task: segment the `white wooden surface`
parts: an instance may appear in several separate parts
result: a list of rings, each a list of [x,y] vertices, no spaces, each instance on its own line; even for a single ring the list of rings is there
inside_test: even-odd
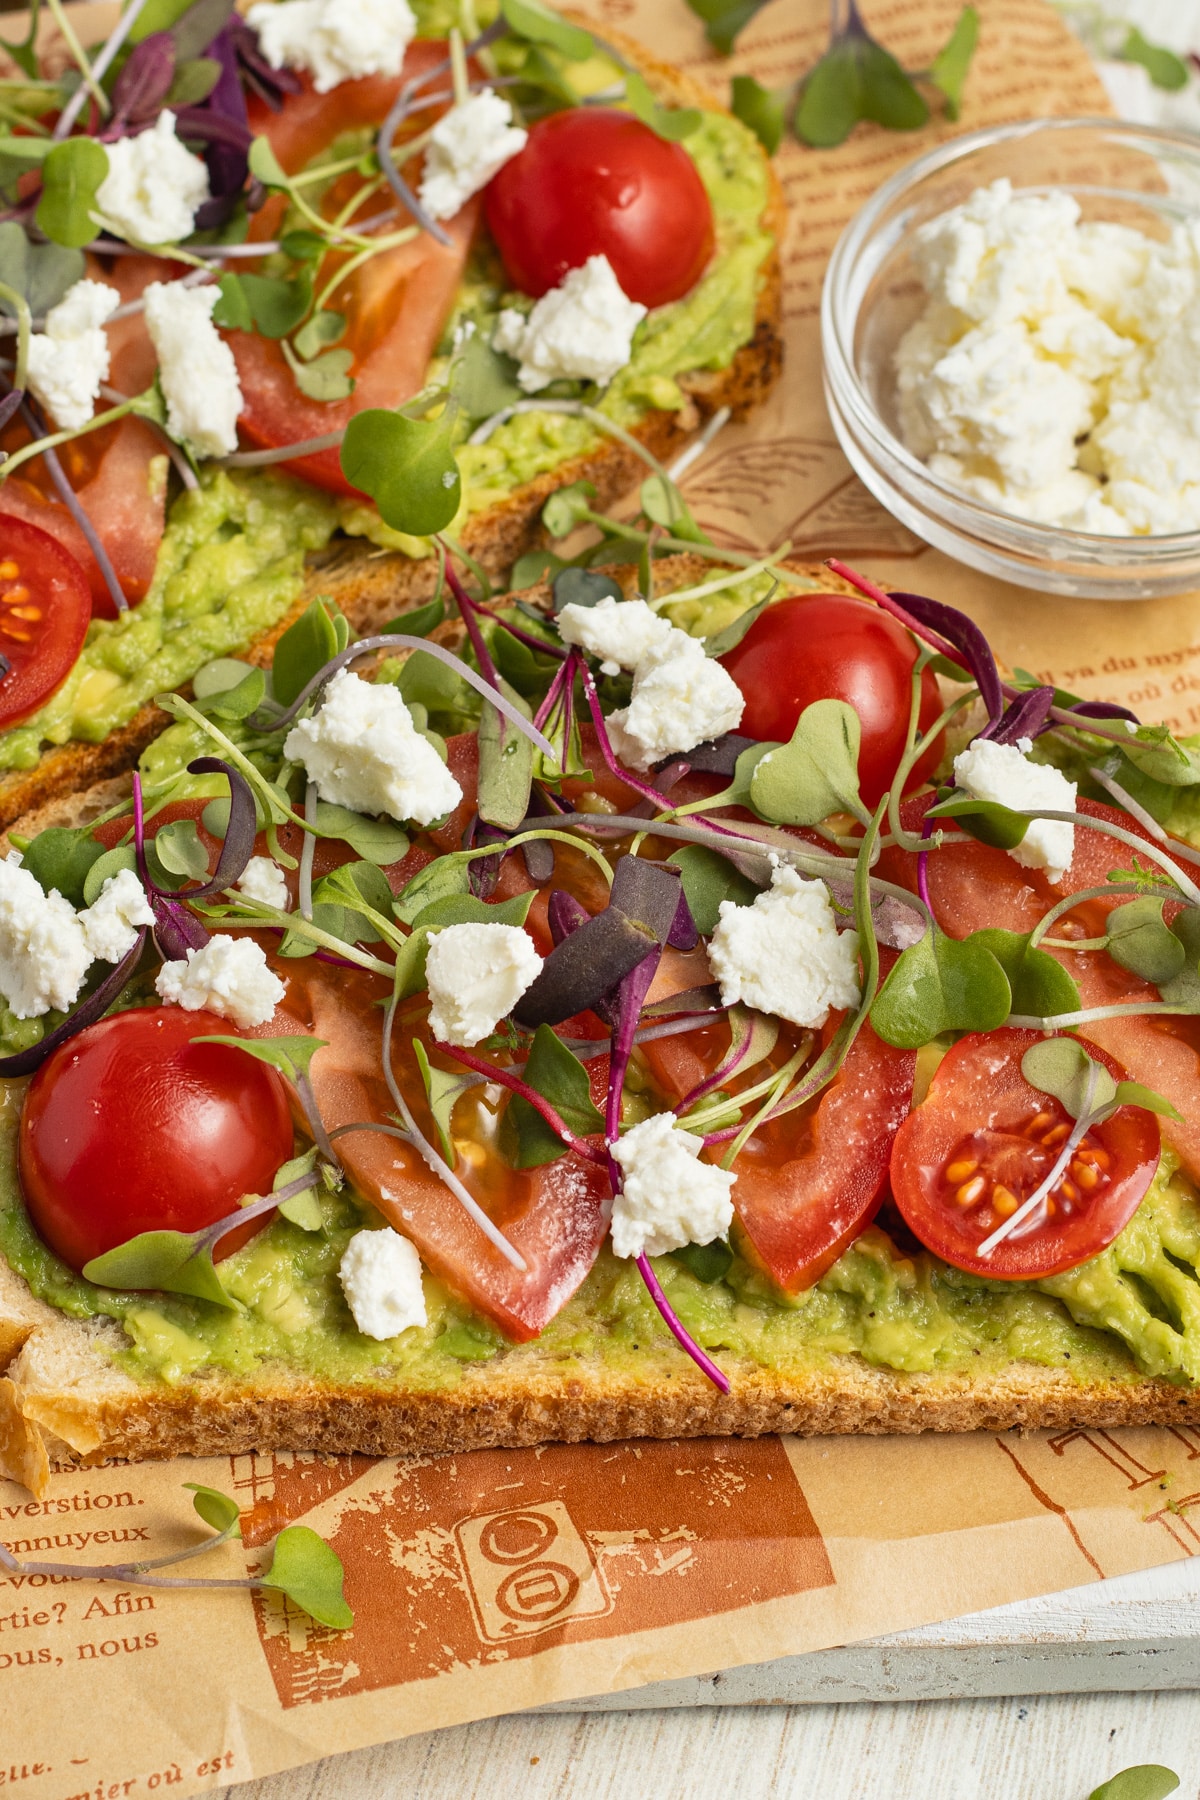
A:
[[[327,1760],[230,1790],[231,1800],[589,1800],[920,1800],[1081,1800],[1116,1770],[1141,1762],[1165,1763],[1181,1776],[1180,1800],[1200,1800],[1200,1559],[866,1643],[424,1735]],[[1103,12],[1139,23],[1149,37],[1179,50],[1200,49],[1200,0],[1106,0]],[[1117,74],[1112,95],[1120,107],[1145,118],[1159,98]],[[1172,122],[1200,128],[1200,97],[1189,91],[1187,111],[1171,103]]]

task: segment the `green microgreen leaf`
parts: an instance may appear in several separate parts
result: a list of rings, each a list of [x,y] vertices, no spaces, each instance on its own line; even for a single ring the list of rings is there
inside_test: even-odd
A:
[[[523,1076],[526,1083],[546,1099],[576,1136],[586,1137],[603,1129],[603,1117],[592,1101],[587,1069],[548,1025],[540,1024],[535,1033]],[[515,1161],[518,1168],[537,1167],[556,1160],[564,1153],[564,1143],[533,1105],[517,1094],[509,1101],[508,1116],[517,1131],[518,1147]]]
[[[435,931],[457,924],[470,923],[497,923],[520,927],[524,925],[537,891],[532,889],[502,901],[484,901],[471,894],[450,894],[434,900],[422,909],[413,922],[413,929]]]
[[[1173,51],[1148,41],[1136,26],[1131,26],[1124,42],[1117,54],[1119,60],[1137,64],[1145,68],[1154,86],[1166,91],[1179,91],[1186,87],[1190,78],[1187,64]]]
[[[260,668],[254,668],[247,671],[235,685],[225,688],[212,690],[206,695],[196,696],[194,704],[205,716],[223,720],[239,721],[246,718],[260,706],[266,692],[266,676]]]
[[[323,930],[348,943],[375,941],[382,935],[369,915],[373,912],[387,919],[391,908],[392,897],[389,885],[380,868],[370,861],[362,860],[342,865],[324,877],[313,889],[313,923]]]
[[[316,1053],[326,1045],[327,1040],[305,1035],[282,1035],[270,1038],[247,1039],[231,1035],[198,1036],[191,1041],[198,1043],[214,1043],[232,1046],[278,1070],[293,1085],[308,1076],[311,1062]]]
[[[897,1048],[918,1049],[946,1031],[988,1031],[1000,1027],[1011,1012],[1011,992],[1006,974],[994,954],[974,936],[962,941],[950,938],[935,926],[929,927],[920,941],[901,954],[882,986],[870,1010],[871,1024],[880,1037]]]
[[[772,90],[765,87],[752,75],[737,75],[732,80],[731,109],[737,118],[754,132],[768,155],[774,155],[782,140],[786,123],[786,113],[791,90],[787,88]]]
[[[97,234],[92,214],[97,202],[97,192],[108,173],[109,161],[105,148],[93,138],[80,136],[68,138],[52,147],[45,156],[42,166],[42,192],[36,212],[36,224],[45,236],[61,246],[77,249],[90,242]]]
[[[216,35],[228,21],[234,10],[233,0],[185,0],[182,6],[175,5],[175,17],[169,27],[177,59],[181,61],[195,57],[208,48]]]
[[[552,538],[560,539],[566,536],[580,524],[585,522],[596,494],[595,484],[586,480],[580,480],[563,487],[550,496],[542,508],[541,521]]]
[[[1121,1771],[1092,1791],[1089,1800],[1164,1800],[1180,1786],[1180,1779],[1174,1772],[1162,1765],[1136,1765]]]
[[[1139,897],[1113,909],[1107,918],[1108,953],[1119,965],[1156,985],[1171,982],[1183,972],[1186,958],[1185,946],[1180,937],[1169,929],[1163,919],[1163,899],[1147,895]]]
[[[354,361],[354,353],[348,348],[332,349],[308,362],[303,362],[295,356],[289,344],[285,340],[281,346],[297,388],[305,397],[325,404],[347,398],[354,392],[356,381],[349,373]]]
[[[733,1262],[733,1254],[725,1240],[717,1239],[706,1245],[691,1244],[671,1253],[694,1277],[706,1285],[712,1285],[725,1278]]]
[[[239,1304],[225,1292],[213,1263],[210,1245],[201,1242],[201,1234],[186,1234],[174,1231],[152,1231],[138,1235],[84,1265],[83,1278],[100,1286],[138,1291],[162,1291],[187,1295],[232,1311],[241,1311]]]
[[[269,189],[285,191],[289,188],[290,182],[267,138],[262,135],[253,139],[248,152],[248,161],[250,173]]]
[[[811,147],[830,148],[842,143],[860,120],[868,120],[892,130],[914,130],[927,123],[929,108],[895,57],[868,34],[852,14],[852,25],[834,42],[804,81],[794,119],[795,134]]]
[[[501,829],[515,831],[527,815],[531,791],[535,753],[535,747],[527,736],[506,719],[491,703],[484,701],[478,731],[479,759],[477,805],[480,819]],[[512,685],[500,676],[499,687],[504,696],[528,718],[533,718],[532,709]]]
[[[174,108],[200,104],[212,93],[221,74],[221,64],[214,58],[200,56],[178,62],[166,100],[167,105]]]
[[[1031,1046],[1022,1057],[1022,1073],[1031,1086],[1058,1099],[1072,1118],[1080,1119],[1087,1099],[1089,1082],[1093,1082],[1089,1115],[1107,1117],[1121,1106],[1134,1105],[1178,1121],[1180,1116],[1172,1104],[1161,1095],[1140,1083],[1124,1080],[1117,1082],[1103,1064],[1090,1057],[1079,1039],[1064,1036],[1046,1039]]]
[[[768,0],[688,0],[689,7],[706,24],[706,36],[715,49],[725,55],[731,54],[737,36],[765,5]]]
[[[98,899],[106,880],[115,876],[125,869],[136,870],[136,855],[133,845],[129,844],[105,851],[92,862],[84,877],[82,895],[85,906],[90,907]]]
[[[344,1569],[335,1552],[310,1528],[298,1525],[286,1527],[276,1539],[271,1565],[260,1578],[263,1585],[279,1590],[316,1621],[334,1629],[347,1629],[353,1624],[354,1616],[343,1595]]]
[[[456,396],[464,414],[470,420],[489,418],[525,397],[516,379],[517,361],[492,347],[490,333],[477,329],[468,336],[455,358],[449,380],[452,393]]]
[[[171,873],[196,880],[202,880],[208,876],[208,851],[200,839],[195,819],[180,819],[162,826],[155,834],[154,845],[160,862]]]
[[[1200,783],[1200,752],[1179,742],[1165,725],[1142,725],[1120,745],[1123,753],[1142,773],[1171,787],[1187,787]]]
[[[34,316],[38,318],[55,305],[85,272],[85,260],[81,250],[54,243],[32,244],[21,226],[14,221],[0,222],[0,281],[25,297]],[[0,151],[0,188],[5,187],[4,156]],[[45,140],[17,139],[15,143],[45,144]],[[9,304],[4,302],[4,312],[12,314]],[[32,165],[22,164],[21,171]]]
[[[55,888],[77,908],[84,904],[84,883],[91,868],[105,853],[104,846],[92,836],[90,828],[76,830],[64,827],[48,827],[33,838],[23,854],[23,866],[33,875],[46,893]]]
[[[384,633],[401,633],[413,636],[427,636],[440,625],[444,623],[448,615],[446,602],[443,596],[437,597],[408,613],[402,614],[385,624],[382,629]]]
[[[272,668],[272,688],[274,697],[281,706],[290,706],[310,680],[338,653],[338,637],[329,602],[318,596],[280,638],[275,647]]]
[[[364,815],[322,800],[318,804],[315,823],[321,834],[343,840],[366,862],[385,867],[401,860],[408,850],[409,838],[406,830],[391,819]]]
[[[552,607],[556,616],[568,604],[591,608],[607,597],[619,601],[624,600],[624,591],[615,579],[597,571],[567,565],[552,576]]]
[[[306,269],[291,280],[250,274],[225,273],[220,281],[221,297],[214,315],[216,322],[227,328],[255,329],[263,336],[273,340],[282,339],[298,325],[307,312],[312,300],[312,274]]]
[[[438,857],[416,873],[393,902],[393,912],[402,923],[412,926],[420,914],[433,902],[451,896],[468,896],[470,889],[470,858],[460,853]]]
[[[700,543],[709,541],[694,519],[677,485],[667,477],[653,473],[641,484],[640,501],[642,511],[650,521],[663,527],[676,537]]]
[[[315,1146],[281,1166],[274,1179],[273,1190],[280,1190],[302,1176],[314,1176],[314,1184],[279,1202],[279,1214],[306,1232],[320,1232],[324,1226],[324,1218],[315,1184],[315,1179],[318,1151]]]
[[[509,590],[515,592],[532,587],[545,580],[549,580],[559,572],[573,566],[567,563],[548,548],[541,548],[521,555],[513,565],[509,575]]]
[[[452,523],[461,502],[461,477],[454,454],[452,432],[455,408],[451,401],[438,419],[423,421],[381,409],[368,409],[352,417],[341,448],[341,469],[347,480],[374,500],[386,524],[399,531],[418,536],[430,536]]]
[[[424,1046],[418,1039],[412,1039],[412,1047],[425,1090],[443,1156],[451,1168],[456,1168],[458,1158],[451,1131],[453,1109],[459,1098],[470,1088],[478,1084],[478,1077],[470,1072],[448,1072],[431,1063]]]
[[[1022,842],[1029,828],[1030,820],[999,803],[975,799],[953,790],[950,798],[930,808],[926,816],[938,821],[953,820],[966,832],[978,841],[1002,849],[1011,849]]]
[[[321,350],[338,342],[345,332],[347,324],[346,315],[332,310],[324,310],[314,313],[296,333],[292,341],[296,352],[307,361],[317,356]]]
[[[960,115],[963,88],[978,41],[980,24],[979,15],[974,5],[968,5],[963,8],[948,39],[936,56],[928,72],[928,81],[942,94],[945,114],[952,121],[957,121]]]
[[[193,1505],[201,1519],[219,1533],[240,1537],[240,1510],[235,1500],[217,1490],[198,1483],[186,1482],[183,1486],[194,1493]]]
[[[399,1001],[422,991],[427,986],[426,963],[430,934],[426,929],[416,929],[411,932],[396,955],[394,969],[394,990]]]
[[[625,76],[625,95],[627,104],[635,116],[665,141],[676,142],[683,140],[699,127],[703,116],[698,108],[665,107],[657,101],[644,77],[635,71],[629,70]]]
[[[228,271],[221,275],[218,285],[219,293],[212,314],[213,322],[222,329],[248,332],[254,330],[254,319],[245,287],[241,277],[234,272]]]
[[[666,859],[681,871],[683,891],[697,929],[704,938],[710,936],[719,921],[721,903],[726,900],[738,905],[750,905],[760,890],[716,850],[702,845],[684,846]]]
[[[594,41],[590,33],[565,19],[539,0],[501,0],[501,12],[512,33],[533,43],[546,44],[559,51],[571,62],[583,62],[593,54]]]
[[[705,654],[711,658],[719,658],[737,646],[770,602],[768,597],[747,609],[727,624],[722,630],[703,639]]]
[[[817,824],[834,812],[846,810],[863,819],[866,815],[858,791],[858,758],[862,728],[855,710],[842,700],[826,699],[811,703],[801,714],[789,743],[771,750],[759,760],[750,781],[750,802],[760,817],[773,823],[805,825]]]
[[[1075,1011],[1082,1005],[1078,987],[1068,971],[1049,953],[1029,945],[1031,934],[1020,934],[998,928],[988,928],[971,934],[971,940],[991,952],[1004,970],[1011,988],[1011,1011],[1015,1014],[1042,1018]]]

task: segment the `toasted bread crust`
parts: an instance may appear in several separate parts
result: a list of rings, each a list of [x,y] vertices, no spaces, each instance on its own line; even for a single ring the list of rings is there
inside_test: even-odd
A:
[[[764,220],[776,243],[760,271],[754,334],[723,370],[697,372],[679,380],[689,402],[679,413],[650,411],[631,432],[659,460],[670,458],[706,418],[726,406],[735,418],[743,418],[763,400],[779,375],[783,353],[781,326],[782,273],[779,250],[786,210],[779,181],[768,163],[770,186]],[[317,594],[329,595],[345,613],[356,633],[367,633],[431,596],[437,574],[434,558],[416,560],[399,553],[381,552],[367,542],[338,540],[334,555],[313,559],[299,600],[273,627],[241,652],[250,660],[265,665],[279,636]],[[605,439],[596,448],[523,485],[468,520],[461,533],[462,546],[493,575],[504,575],[518,557],[541,540],[540,511],[557,488],[582,479],[595,483],[598,507],[605,508],[632,488],[645,470],[636,452],[616,439]],[[64,794],[82,790],[133,767],[143,750],[171,721],[159,708],[147,704],[127,723],[95,745],[76,741],[46,750],[33,770],[0,772],[0,829]],[[653,59],[638,42],[609,30],[604,36],[641,69],[659,98],[714,111],[724,110],[708,91],[685,74]]]

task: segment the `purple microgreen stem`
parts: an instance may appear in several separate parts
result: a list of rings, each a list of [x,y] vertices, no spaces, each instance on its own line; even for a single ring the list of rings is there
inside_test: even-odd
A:
[[[549,1101],[520,1077],[514,1068],[497,1066],[463,1048],[435,1040],[437,1049],[490,1082],[495,1082],[523,1099],[537,1111],[570,1151],[594,1163],[606,1165],[608,1160],[604,1151],[591,1145],[572,1131]]]
[[[252,789],[242,774],[225,760],[213,757],[199,757],[188,764],[188,774],[223,774],[229,783],[230,795],[229,819],[214,873],[207,882],[186,891],[185,897],[189,902],[207,899],[234,885],[242,875],[253,854],[257,828],[255,803]]]
[[[729,1379],[720,1368],[694,1340],[686,1330],[672,1308],[657,1278],[647,1255],[643,1253],[636,1258],[637,1266],[656,1309],[683,1350],[722,1393],[727,1394],[730,1390]]]
[[[0,1077],[7,1079],[31,1074],[52,1054],[77,1033],[103,1016],[137,968],[145,945],[146,929],[142,928],[130,950],[105,979],[63,1023],[42,1038],[38,1044],[0,1060]]]
[[[702,1014],[690,1015],[639,1028],[634,1035],[634,1047],[658,1039],[695,1031],[700,1023],[711,1023],[727,1008],[719,1007]],[[603,1038],[590,1040],[562,1039],[579,1060],[588,1060],[609,1052],[609,1039]]]
[[[610,773],[650,801],[659,810],[670,810],[669,800],[657,789],[623,767],[613,751],[593,677],[586,664],[580,664],[585,697],[589,708],[602,757]]]
[[[499,689],[499,677],[492,658],[479,627],[475,605],[453,568],[448,554],[445,563],[445,575],[447,584],[450,588],[479,666],[480,672],[494,689]]]
[[[395,988],[386,1009],[383,1027],[383,1070],[390,1095],[404,1126],[410,1144],[418,1153],[432,1172],[454,1196],[488,1240],[513,1267],[523,1274],[529,1271],[524,1258],[495,1224],[420,1130],[396,1079],[392,1056],[392,1039],[395,1017],[399,1003]]]
[[[1080,1113],[1052,1168],[1030,1196],[979,1245],[977,1255],[985,1258],[1006,1239],[1013,1235],[1027,1218],[1043,1207],[1047,1198],[1064,1175],[1080,1143],[1097,1120],[1092,1111],[1101,1068],[1098,1062],[1090,1059]],[[1106,1117],[1108,1109],[1101,1109]]]

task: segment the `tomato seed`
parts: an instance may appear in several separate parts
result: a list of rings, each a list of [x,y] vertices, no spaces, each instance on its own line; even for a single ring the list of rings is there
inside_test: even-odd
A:
[[[42,616],[41,608],[35,605],[13,607],[13,615],[22,619],[34,621],[40,620]]]
[[[25,585],[18,585],[6,590],[2,597],[4,604],[16,606],[29,600],[29,590]]]
[[[978,1169],[978,1160],[967,1158],[951,1163],[946,1169],[946,1179],[952,1184],[956,1185],[965,1181]]]
[[[1077,1201],[1079,1197],[1079,1189],[1068,1179],[1064,1179],[1060,1184],[1060,1192],[1066,1199],[1072,1202]]]
[[[983,1195],[986,1185],[985,1178],[981,1175],[976,1175],[957,1189],[955,1197],[960,1206],[969,1206],[973,1204]]]
[[[1080,1188],[1089,1192],[1097,1187],[1101,1178],[1100,1171],[1089,1163],[1081,1162],[1077,1160],[1071,1164],[1071,1175]]]
[[[1042,1129],[1053,1122],[1053,1114],[1043,1111],[1037,1114],[1031,1122],[1029,1129],[1034,1130]]]
[[[1047,1146],[1052,1146],[1064,1140],[1069,1134],[1069,1128],[1067,1124],[1061,1123],[1046,1133],[1042,1139],[1042,1143]]]
[[[993,1190],[992,1197],[992,1205],[996,1213],[1003,1218],[1011,1216],[1017,1209],[1019,1203],[1017,1199],[1008,1188],[998,1183]]]
[[[0,563],[0,580],[11,581],[19,576],[19,565],[11,559],[7,559]]]

